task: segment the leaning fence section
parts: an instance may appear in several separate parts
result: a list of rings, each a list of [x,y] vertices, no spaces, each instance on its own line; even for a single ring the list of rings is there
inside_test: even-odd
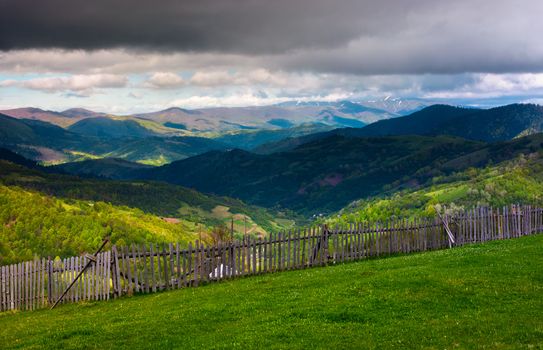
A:
[[[62,260],[41,259],[0,267],[0,311],[13,310],[32,310],[48,306],[55,302],[86,264],[88,256],[67,258]],[[111,252],[104,252],[92,257],[95,261],[91,266],[76,282],[61,302],[65,303],[83,301],[105,300],[109,299],[111,292],[110,286],[111,282]]]
[[[526,206],[512,206],[498,209],[480,207],[460,214],[410,220],[392,219],[383,223],[359,223],[343,227],[330,228],[323,226],[271,235],[259,238],[247,237],[239,241],[221,242],[211,245],[196,241],[185,246],[178,244],[144,244],[121,247],[113,246],[111,250],[97,254],[59,260],[43,259],[0,267],[0,311],[11,310],[31,310],[48,306],[56,302],[77,275],[82,274],[62,300],[63,303],[93,300],[106,300],[112,297],[191,287],[237,277],[313,267],[391,255],[433,250],[491,240],[508,239],[541,232],[543,224],[543,209]],[[91,258],[90,268],[83,270]]]

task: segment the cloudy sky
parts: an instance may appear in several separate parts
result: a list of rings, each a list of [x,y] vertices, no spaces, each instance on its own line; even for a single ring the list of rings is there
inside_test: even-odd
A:
[[[58,110],[78,106],[114,113],[144,112],[175,106],[190,108],[213,106],[264,105],[290,100],[365,100],[389,96],[446,101],[462,104],[485,105],[528,101],[543,102],[543,0],[379,0],[199,0],[195,1],[93,0],[0,0],[0,109],[29,106]]]

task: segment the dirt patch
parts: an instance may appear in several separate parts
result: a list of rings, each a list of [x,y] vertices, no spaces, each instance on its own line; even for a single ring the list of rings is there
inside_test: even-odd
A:
[[[181,222],[180,219],[168,217],[162,217],[161,219],[166,222],[174,224],[179,224]]]

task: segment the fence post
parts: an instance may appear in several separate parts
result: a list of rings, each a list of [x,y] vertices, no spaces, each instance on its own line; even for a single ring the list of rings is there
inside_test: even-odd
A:
[[[120,273],[119,266],[118,251],[116,245],[113,245],[112,249],[111,251],[113,255],[112,260],[110,266],[112,272],[111,274],[113,283],[114,293],[113,292],[114,297],[120,297],[122,293],[120,285]]]
[[[328,265],[329,256],[328,241],[329,230],[327,225],[324,225],[323,228],[324,245],[323,254],[324,264],[325,266]]]
[[[52,284],[53,268],[51,258],[49,255],[47,259],[47,264],[46,266],[48,279],[47,284],[47,296],[48,304],[52,304]]]

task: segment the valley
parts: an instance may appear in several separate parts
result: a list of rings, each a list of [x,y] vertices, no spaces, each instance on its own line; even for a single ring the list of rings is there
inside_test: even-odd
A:
[[[235,115],[240,109],[193,110],[171,109],[155,114],[119,117],[78,109],[55,113],[32,109],[15,117],[0,114],[1,158],[0,180],[6,211],[3,218],[5,234],[29,248],[23,250],[13,243],[2,245],[9,262],[45,254],[64,256],[93,249],[107,229],[114,230],[113,241],[129,243],[176,241],[187,242],[197,237],[207,239],[213,230],[233,231],[234,236],[261,236],[306,224],[343,224],[351,222],[384,220],[391,217],[433,216],[436,208],[469,208],[477,205],[542,204],[536,193],[540,192],[543,137],[538,127],[543,119],[543,109],[534,105],[511,105],[487,110],[439,105],[433,105],[403,116],[390,112],[380,121],[361,127],[346,127],[321,120],[296,119],[291,113],[334,108],[361,118],[361,113],[377,113],[376,108],[344,103],[338,104],[289,104],[267,108],[253,107],[243,111],[267,116],[268,126],[240,124],[244,119],[229,118],[227,127],[213,125],[206,129],[190,126],[194,118],[220,113],[225,116]],[[22,230],[36,234],[44,229],[72,230],[75,224],[85,228],[91,220],[99,223],[84,230],[92,232],[74,244],[60,238],[43,238],[48,244],[26,242]],[[36,203],[34,210],[17,216],[17,196]],[[43,218],[64,216],[65,220],[47,219],[44,226],[26,218],[33,211]],[[59,117],[76,119],[68,125],[56,122]],[[63,212],[47,213],[47,203]],[[493,128],[480,128],[480,120]],[[238,122],[237,131],[230,128]]]

